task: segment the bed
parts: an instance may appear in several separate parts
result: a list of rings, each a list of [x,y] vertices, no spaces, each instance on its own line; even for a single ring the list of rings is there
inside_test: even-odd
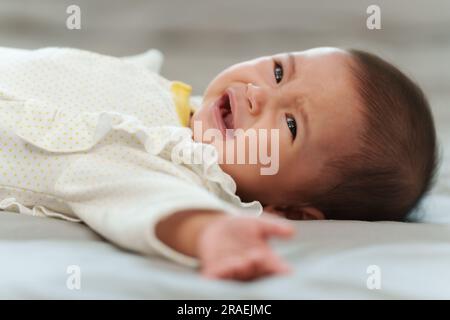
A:
[[[1,259],[0,288],[0,298],[5,299],[446,299],[450,298],[450,226],[444,224],[346,221],[296,222],[297,236],[291,241],[271,240],[275,250],[293,266],[295,271],[291,275],[270,277],[248,283],[220,280],[208,280],[202,277],[194,270],[180,266],[159,257],[145,257],[126,252],[106,242],[83,225],[59,220],[34,217],[2,212],[0,216],[0,255]],[[76,270],[79,279],[76,286],[72,281]]]
[[[299,1],[283,1],[284,8],[277,2],[271,10],[257,11],[254,1],[232,1],[220,8],[206,12],[215,23],[211,31],[203,25],[205,12],[201,2],[192,1],[192,21],[173,18],[175,25],[167,25],[166,17],[158,12],[169,12],[171,3],[182,1],[154,3],[134,1],[134,10],[125,10],[119,5],[107,12],[80,0],[81,7],[93,16],[99,15],[106,18],[86,23],[91,33],[69,33],[54,26],[64,22],[65,17],[46,19],[46,14],[53,13],[54,3],[49,0],[40,2],[38,7],[29,2],[30,10],[41,13],[35,17],[39,27],[28,26],[29,33],[20,34],[20,29],[8,29],[24,19],[17,1],[5,0],[0,17],[1,46],[33,48],[56,44],[78,47],[118,55],[144,51],[149,42],[168,55],[163,74],[172,79],[188,75],[193,88],[203,88],[212,75],[228,64],[277,50],[303,49],[324,44],[361,47],[381,53],[410,70],[430,95],[440,140],[442,159],[436,187],[417,210],[411,214],[410,222],[314,221],[294,221],[298,233],[292,241],[270,240],[275,250],[293,266],[295,271],[290,275],[266,278],[247,283],[204,279],[196,271],[157,257],[145,257],[124,251],[105,241],[82,224],[0,211],[0,298],[5,299],[450,299],[450,158],[448,152],[450,145],[450,91],[448,87],[450,72],[447,62],[450,51],[448,38],[449,2],[437,0],[425,3],[416,1],[395,5],[387,1],[379,1],[383,11],[383,30],[376,33],[354,27],[354,23],[359,23],[366,7],[359,1],[348,1],[339,6],[339,12],[323,9],[330,4],[319,1],[315,4]],[[253,19],[252,14],[272,13],[273,8],[284,14],[283,19]],[[247,8],[246,15],[233,15],[232,24],[225,18],[235,6]],[[162,60],[154,55],[149,66],[159,71]],[[131,62],[146,63],[142,55],[129,57]],[[115,29],[115,21],[122,21],[121,28]],[[301,33],[301,45],[293,44]],[[231,34],[235,42],[224,42]],[[298,19],[297,12],[309,12]],[[243,22],[250,19],[256,23],[250,25]],[[146,16],[141,25],[140,13]],[[113,34],[111,39],[100,35]],[[223,16],[214,16],[220,11]]]

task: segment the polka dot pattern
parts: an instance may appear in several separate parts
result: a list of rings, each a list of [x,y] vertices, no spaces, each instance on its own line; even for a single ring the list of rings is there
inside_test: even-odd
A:
[[[188,208],[216,210],[242,214],[260,215],[261,211],[260,203],[243,204],[235,194],[235,182],[222,171],[216,161],[205,164],[191,164],[173,159],[173,151],[180,137],[184,150],[200,150],[192,140],[190,129],[180,126],[170,91],[171,82],[143,68],[119,59],[74,49],[47,48],[35,51],[22,51],[4,56],[0,47],[0,210],[8,210],[30,215],[61,218],[71,221],[82,221],[105,238],[124,248],[148,255],[158,253],[188,266],[197,266],[199,262],[174,250],[161,242],[155,235],[155,226],[160,219],[176,211]],[[209,149],[215,151],[214,147],[207,145]]]
[[[147,157],[140,141],[133,135],[124,131],[112,131],[103,136],[101,141],[95,141],[95,135],[98,128],[99,115],[103,112],[125,115],[137,120],[145,127],[166,126],[179,126],[178,119],[170,91],[170,82],[157,74],[117,58],[69,48],[46,48],[33,51],[23,51],[18,54],[9,54],[2,59],[0,53],[0,199],[13,198],[26,206],[45,204],[50,208],[70,215],[74,215],[65,203],[64,194],[56,195],[54,186],[57,179],[66,168],[88,152],[103,150],[99,154],[99,166],[92,169],[99,174],[108,171],[105,163],[109,161],[124,161],[124,170],[128,170],[138,158]],[[80,168],[79,176],[86,184],[95,183],[96,175],[90,180],[86,169]],[[151,139],[161,139],[157,132],[153,132]],[[168,161],[159,161],[167,167],[172,167]],[[172,172],[176,169],[170,168],[166,172]],[[151,169],[151,165],[147,164],[147,169]],[[126,129],[127,123],[122,126]]]

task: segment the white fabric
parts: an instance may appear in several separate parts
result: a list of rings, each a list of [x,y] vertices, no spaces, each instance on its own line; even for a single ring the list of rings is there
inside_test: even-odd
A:
[[[450,279],[448,272],[450,265],[450,229],[448,225],[413,223],[344,221],[293,221],[298,232],[290,242],[271,238],[269,245],[293,267],[294,272],[288,275],[269,277],[243,284],[238,282],[222,280],[214,281],[204,278],[194,270],[157,257],[150,259],[120,250],[99,238],[83,225],[54,219],[44,219],[4,212],[0,217],[0,299],[7,299],[329,299],[450,299]],[[70,265],[80,268],[80,290],[70,290],[67,286],[68,279],[75,273],[67,271]],[[374,277],[378,277],[380,287],[373,287],[376,283]]]
[[[33,215],[65,218],[72,221],[81,220],[103,236],[122,247],[145,254],[158,253],[185,265],[198,266],[198,260],[175,252],[155,237],[154,228],[159,220],[176,211],[186,209],[218,209],[237,214],[260,215],[262,206],[257,202],[243,204],[235,194],[236,186],[232,178],[222,171],[217,162],[217,154],[212,146],[193,142],[191,129],[179,127],[170,91],[170,82],[148,69],[148,63],[116,58],[74,49],[58,48],[47,48],[34,51],[0,49],[0,208]],[[188,161],[203,155],[209,156],[199,164],[192,164]]]
[[[151,71],[159,74],[164,60],[164,56],[159,50],[155,49],[151,49],[147,51],[136,55],[130,56],[122,57],[123,60],[141,67],[143,67]]]

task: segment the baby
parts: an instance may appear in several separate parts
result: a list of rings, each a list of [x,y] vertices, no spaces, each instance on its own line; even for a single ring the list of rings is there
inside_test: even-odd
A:
[[[280,170],[274,175],[260,175],[260,165],[221,164],[222,169],[234,178],[237,184],[237,194],[244,200],[259,200],[264,206],[265,211],[292,219],[402,220],[430,188],[436,167],[436,141],[434,124],[428,103],[422,91],[394,66],[371,54],[355,50],[346,51],[333,48],[318,48],[305,51],[260,58],[232,66],[218,75],[209,85],[204,94],[202,106],[193,116],[191,122],[201,121],[203,128],[221,128],[221,118],[216,116],[216,101],[226,94],[234,121],[229,124],[224,116],[224,127],[248,129],[252,128],[279,129]],[[180,216],[161,225],[161,236],[167,239],[168,229],[174,226],[187,231],[196,219],[208,226],[201,232],[195,232],[198,238],[181,244],[179,239],[170,243],[187,252],[196,253],[202,258],[205,274],[224,278],[247,279],[267,274],[286,271],[288,267],[271,253],[264,241],[268,235],[290,236],[292,229],[268,223],[262,219],[233,220],[198,213],[196,218]],[[187,246],[195,243],[198,247],[190,250]]]
[[[259,58],[232,66],[221,73],[211,82],[204,93],[201,106],[191,106],[189,85],[169,81],[128,61],[69,49],[46,49],[32,53],[14,53],[14,61],[0,66],[0,104],[2,168],[7,168],[0,183],[0,208],[42,216],[54,216],[85,223],[109,240],[122,247],[145,254],[158,253],[185,265],[200,266],[203,275],[213,278],[249,280],[290,271],[289,266],[271,250],[267,241],[273,236],[288,238],[293,235],[294,227],[277,217],[300,219],[402,220],[430,188],[436,165],[436,138],[432,116],[425,96],[417,86],[395,67],[375,56],[361,51],[332,48],[318,48],[310,50]],[[267,163],[261,160],[262,150],[276,157],[276,170],[263,173]],[[247,160],[257,153],[259,162],[239,161],[239,152]],[[40,175],[30,181],[36,170]],[[271,215],[261,214],[262,209]]]

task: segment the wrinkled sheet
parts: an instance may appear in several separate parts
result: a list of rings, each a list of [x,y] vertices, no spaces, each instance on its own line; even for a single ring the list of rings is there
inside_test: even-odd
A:
[[[0,212],[0,299],[30,298],[35,299],[261,299],[349,299],[450,298],[450,226],[443,224],[340,221],[325,221],[295,222],[297,233],[293,241],[271,240],[274,249],[293,266],[295,271],[291,275],[271,277],[248,283],[219,280],[212,281],[201,277],[196,271],[173,263],[158,257],[145,257],[126,252],[104,241],[84,225],[58,220]],[[368,266],[376,266],[380,289],[368,289],[367,283],[375,274]],[[68,266],[77,266],[80,276],[80,289],[73,289],[70,280],[74,270]]]

